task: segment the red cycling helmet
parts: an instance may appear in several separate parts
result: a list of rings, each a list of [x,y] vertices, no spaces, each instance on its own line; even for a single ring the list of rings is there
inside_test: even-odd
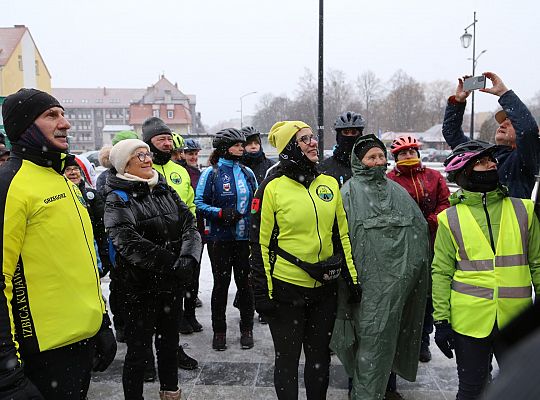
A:
[[[421,144],[415,137],[406,135],[408,136],[399,136],[398,138],[394,139],[390,147],[392,154],[396,155],[401,151],[406,149],[413,148],[417,150],[420,148]]]

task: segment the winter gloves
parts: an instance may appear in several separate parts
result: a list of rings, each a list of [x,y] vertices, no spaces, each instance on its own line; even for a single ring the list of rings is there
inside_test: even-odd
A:
[[[25,400],[45,400],[33,383],[24,375],[23,367],[20,366],[6,373],[3,373],[0,377],[0,399]]]
[[[445,320],[443,321],[435,321],[434,324],[436,330],[435,335],[435,343],[446,357],[450,359],[453,358],[454,340],[454,332],[449,322]]]
[[[361,302],[362,296],[362,290],[360,284],[356,283],[358,284],[353,284],[349,286],[351,293],[350,297],[349,295],[348,303],[351,304],[357,304]]]
[[[101,372],[105,371],[115,358],[117,347],[116,341],[113,333],[110,327],[111,323],[108,314],[103,314],[103,321],[100,329],[94,337],[94,343],[95,349],[93,363],[93,371]]]
[[[255,308],[258,314],[262,315],[265,317],[272,317],[276,315],[278,310],[278,304],[274,300],[270,298],[266,295],[255,295]]]
[[[219,213],[219,217],[224,225],[227,226],[231,226],[236,224],[243,216],[236,209],[232,208],[223,208]]]
[[[183,284],[187,283],[192,281],[193,276],[193,272],[196,267],[198,263],[193,257],[189,256],[180,256],[177,260],[172,267],[173,273],[179,280]]]

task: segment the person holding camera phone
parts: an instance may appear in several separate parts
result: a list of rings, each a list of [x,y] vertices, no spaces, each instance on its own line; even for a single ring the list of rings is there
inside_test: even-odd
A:
[[[501,184],[508,186],[510,196],[521,198],[530,198],[539,164],[540,156],[540,143],[538,126],[534,118],[526,106],[513,91],[508,89],[500,77],[492,72],[484,72],[483,75],[492,82],[492,88],[479,88],[481,92],[489,93],[499,97],[499,103],[503,108],[494,115],[499,126],[495,134],[494,140],[496,144],[502,146],[493,154],[498,162],[498,172]],[[472,140],[466,136],[461,128],[466,105],[466,99],[472,92],[464,89],[464,81],[469,75],[459,79],[455,94],[448,99],[442,130],[445,140],[452,149],[461,144]]]

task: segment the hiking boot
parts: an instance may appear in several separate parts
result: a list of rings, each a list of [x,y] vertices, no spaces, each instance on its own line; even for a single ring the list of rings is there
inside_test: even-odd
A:
[[[195,304],[197,308],[199,308],[203,306],[203,304],[199,297],[197,297],[195,301]]]
[[[268,324],[268,322],[264,316],[260,314],[259,313],[258,318],[259,323],[264,324]]]
[[[156,373],[155,366],[150,364],[146,366],[144,373],[144,382],[155,382],[156,378]]]
[[[182,318],[179,324],[179,328],[178,329],[181,334],[185,334],[186,335],[191,334],[195,331],[194,330],[190,323],[184,318]]]
[[[214,333],[213,337],[212,346],[213,349],[219,351],[223,351],[227,349],[226,342],[226,334],[224,333]]]
[[[177,358],[177,362],[178,368],[184,369],[187,370],[193,370],[198,368],[198,364],[197,360],[194,359],[186,354],[182,346],[178,346]]]
[[[385,395],[384,400],[405,400],[404,398],[399,392],[395,391],[386,391]]]
[[[432,357],[431,353],[429,349],[429,346],[425,345],[422,345],[421,348],[419,355],[419,361],[425,363],[431,361]]]
[[[159,391],[160,400],[181,400],[181,389],[176,390],[178,391]]]
[[[195,316],[191,316],[193,317],[189,317],[185,318],[192,328],[192,331],[195,332],[199,332],[203,331],[203,327],[198,321]]]
[[[242,331],[240,341],[242,350],[243,349],[250,349],[254,347],[254,345],[253,334],[251,330],[247,331]]]

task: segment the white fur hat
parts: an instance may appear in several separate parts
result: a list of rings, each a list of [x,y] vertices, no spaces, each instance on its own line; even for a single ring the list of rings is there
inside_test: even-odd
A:
[[[148,144],[138,139],[126,139],[119,142],[113,146],[110,152],[109,158],[113,166],[117,172],[123,175],[125,171],[125,167],[128,162],[137,148],[145,148],[150,151]]]

